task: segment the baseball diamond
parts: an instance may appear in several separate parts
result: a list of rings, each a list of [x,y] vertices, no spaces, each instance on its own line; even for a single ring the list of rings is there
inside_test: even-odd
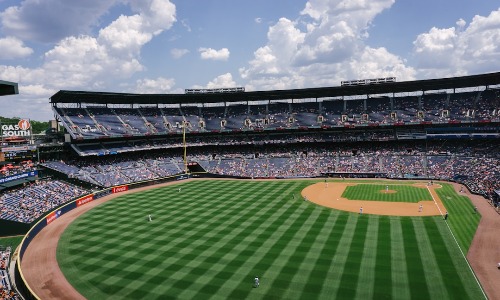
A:
[[[457,216],[447,221],[456,233],[457,243],[442,216],[387,216],[372,214],[361,215],[339,209],[333,209],[312,203],[313,193],[307,202],[296,196],[315,186],[323,187],[324,183],[306,180],[264,181],[194,180],[177,185],[171,185],[123,195],[95,207],[74,220],[63,233],[57,247],[57,261],[66,278],[82,296],[88,299],[125,298],[238,299],[246,298],[315,299],[420,298],[461,299],[479,299],[484,297],[482,291],[461,252],[468,249],[480,218],[478,214],[460,214],[459,211],[472,206],[468,198],[457,195],[450,184],[440,183],[439,196],[450,213]],[[329,180],[329,188],[337,189],[346,182]],[[255,275],[261,279],[259,289],[252,288]],[[29,265],[31,244],[23,264]],[[411,187],[413,183],[397,185]],[[150,213],[154,221],[146,220]],[[64,216],[54,222],[64,222]]]

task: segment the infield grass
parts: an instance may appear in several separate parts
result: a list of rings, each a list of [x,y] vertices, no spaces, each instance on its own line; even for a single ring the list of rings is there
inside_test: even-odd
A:
[[[431,299],[482,299],[482,293],[459,250],[444,220],[440,217],[401,217],[362,215],[329,209],[301,200],[300,191],[314,181],[205,181],[199,180],[122,196],[96,207],[73,222],[64,233],[57,249],[57,257],[60,267],[71,284],[88,299]],[[463,231],[463,244],[468,248],[474,232],[468,229]],[[462,203],[449,202],[445,204],[450,212],[450,223],[454,218],[454,206]],[[254,275],[261,278],[260,288],[252,288]],[[147,222],[148,213],[152,215],[153,221]]]
[[[351,200],[379,201],[396,202],[407,202],[416,203],[420,201],[432,201],[432,198],[428,190],[424,188],[407,185],[397,184],[399,185],[391,185],[387,184],[383,185],[377,184],[359,184],[352,186],[347,186],[341,197]],[[386,193],[386,189],[394,192]]]

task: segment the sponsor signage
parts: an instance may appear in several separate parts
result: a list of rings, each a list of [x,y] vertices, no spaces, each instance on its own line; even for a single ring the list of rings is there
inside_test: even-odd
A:
[[[124,192],[128,190],[128,185],[124,185],[120,186],[117,186],[112,188],[112,193],[117,193]]]
[[[2,137],[22,137],[31,136],[31,125],[29,120],[27,119],[22,119],[16,124],[5,124],[1,125],[2,134]]]
[[[29,171],[31,172],[27,172],[13,175],[4,177],[0,177],[0,184],[6,183],[12,181],[18,180],[31,177],[34,177],[38,175],[38,171]]]
[[[62,211],[60,210],[53,212],[48,215],[47,215],[46,219],[47,225],[51,223],[62,215]]]
[[[92,194],[91,194],[77,200],[76,202],[76,206],[78,207],[90,203],[88,202],[92,202],[94,199],[94,195]]]
[[[32,146],[28,145],[29,146],[23,146],[9,147],[5,147],[0,150],[3,152],[10,152],[27,151],[32,151],[36,150],[36,146]]]

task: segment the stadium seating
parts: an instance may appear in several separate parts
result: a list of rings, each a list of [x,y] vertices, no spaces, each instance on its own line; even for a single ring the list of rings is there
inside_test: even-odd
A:
[[[53,208],[57,207],[87,192],[85,189],[57,180],[40,180],[17,189],[0,194],[0,218],[25,223],[31,223],[46,212]]]
[[[188,133],[223,131],[269,129],[273,130],[311,128],[323,125],[332,126],[371,124],[418,124],[422,122],[436,123],[500,121],[500,97],[496,91],[487,90],[480,92],[466,92],[451,94],[426,94],[419,96],[409,96],[383,97],[364,99],[331,99],[318,102],[268,102],[267,104],[255,103],[229,105],[221,104],[201,107],[195,106],[121,108],[101,107],[71,108],[54,107],[54,112],[59,116],[64,126],[74,138],[94,139],[101,136],[162,135],[170,133],[181,133],[184,124]]]

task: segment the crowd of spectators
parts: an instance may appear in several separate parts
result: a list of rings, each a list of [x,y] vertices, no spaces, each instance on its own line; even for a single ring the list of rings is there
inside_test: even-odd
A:
[[[8,263],[9,265],[12,250],[11,247],[5,247],[0,246],[0,300],[5,300],[9,299],[10,300],[19,299],[17,294],[12,286],[9,276],[8,271]]]
[[[497,142],[478,143],[474,142],[403,142],[395,143],[381,142],[363,143],[348,141],[344,143],[331,143],[337,136],[323,136],[319,139],[298,135],[288,137],[296,142],[292,143],[277,139],[278,147],[271,140],[261,143],[255,140],[254,145],[243,145],[191,147],[188,153],[188,160],[197,162],[210,173],[246,177],[304,177],[321,176],[328,173],[344,174],[355,173],[377,174],[390,178],[427,178],[453,180],[464,183],[474,192],[487,195],[500,187],[500,168]],[[65,161],[46,162],[46,166],[60,171],[74,178],[78,178],[105,187],[168,176],[180,173],[185,169],[178,149],[169,151],[152,151],[133,153],[128,155],[108,156]],[[303,138],[304,142],[296,141]]]
[[[0,178],[14,175],[27,172],[33,171],[37,168],[36,167],[32,161],[22,161],[24,162],[16,163],[7,163],[2,166],[0,166]]]
[[[495,190],[500,190],[500,155],[498,151],[499,142],[491,141],[482,143],[473,141],[447,142],[440,141],[388,142],[341,142],[333,143],[326,140],[309,139],[305,136],[290,136],[296,143],[280,143],[279,147],[272,143],[256,143],[252,145],[208,146],[193,147],[188,150],[187,162],[197,162],[209,173],[251,178],[300,177],[314,177],[329,174],[336,176],[349,176],[349,174],[367,174],[378,177],[397,178],[427,178],[457,181],[464,184],[472,191],[491,198]],[[92,157],[82,157],[71,160],[45,162],[42,165],[99,187],[107,187],[170,176],[184,172],[184,163],[180,149],[154,150],[115,155]],[[40,180],[18,189],[0,194],[1,218],[23,222],[31,222],[47,211],[84,193],[85,190],[57,180]],[[303,137],[304,142],[296,142]]]
[[[500,96],[497,90],[480,91],[449,94],[427,94],[415,96],[384,97],[371,99],[332,99],[315,102],[292,102],[284,100],[280,102],[269,102],[258,105],[228,105],[221,103],[208,106],[183,106],[151,108],[121,108],[99,107],[73,108],[54,108],[68,131],[74,138],[80,137],[119,136],[181,133],[184,126],[189,133],[207,132],[225,130],[231,131],[273,129],[285,129],[305,127],[360,125],[387,125],[405,123],[433,122],[433,123],[494,121],[500,119]]]
[[[180,157],[154,151],[144,152],[134,152],[127,155],[117,155],[102,157],[93,157],[62,161],[49,161],[42,164],[42,165],[68,175],[70,178],[74,178],[86,181],[96,186],[107,187],[165,177],[181,173],[184,169],[184,163]]]
[[[358,130],[353,132],[341,131],[297,133],[277,133],[279,132],[252,134],[244,135],[240,133],[227,135],[191,136],[186,141],[186,147],[215,146],[255,145],[300,143],[323,142],[329,142],[382,141],[396,140],[399,131],[388,129],[380,129],[378,130]],[[168,138],[148,139],[143,139],[119,142],[105,143],[96,143],[80,145],[74,145],[75,150],[82,156],[88,156],[100,154],[108,154],[114,151],[119,153],[134,152],[145,150],[161,150],[178,149],[184,146],[184,142],[181,137],[166,137]]]
[[[31,223],[46,212],[88,192],[84,189],[59,180],[46,180],[38,180],[24,185],[15,189],[0,193],[0,218],[3,219],[26,223]]]

